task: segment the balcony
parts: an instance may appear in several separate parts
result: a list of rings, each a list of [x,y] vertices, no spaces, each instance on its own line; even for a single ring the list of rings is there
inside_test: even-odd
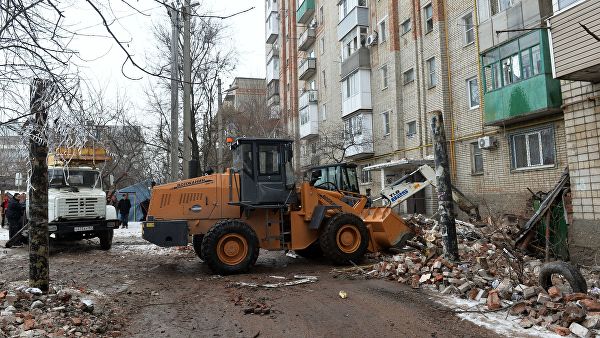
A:
[[[279,96],[279,80],[276,80],[269,82],[267,86],[267,98],[269,99],[274,96]]]
[[[305,139],[317,136],[318,134],[318,115],[317,94],[317,90],[310,90],[303,93],[302,94],[299,99],[299,109],[300,107],[299,116],[299,136],[301,139]]]
[[[313,76],[316,72],[316,59],[314,58],[307,58],[302,61],[302,62],[299,67],[299,72],[298,70],[300,80],[304,80],[308,79]]]
[[[345,119],[344,120],[347,138],[346,143],[346,157],[352,160],[356,160],[372,156],[374,154],[374,150],[372,128],[372,113],[361,113]]]
[[[298,45],[298,50],[302,51],[306,51],[314,42],[316,38],[316,33],[314,28],[307,28],[302,34],[300,37]]]
[[[360,68],[365,69],[370,69],[370,52],[368,48],[362,47],[361,48],[344,60],[341,65],[341,78],[345,78],[347,76],[351,73]]]
[[[273,44],[267,53],[267,59],[265,60],[269,61],[274,58],[278,58],[279,56],[279,49],[276,44]]]
[[[507,125],[561,112],[562,101],[560,80],[553,79],[548,42],[548,36],[544,30],[538,30],[521,36],[482,54],[483,75],[484,101],[484,121],[486,125]]]
[[[273,58],[267,62],[266,77],[267,84],[269,84],[273,81],[275,80],[279,81],[279,59],[277,58]]]
[[[356,6],[338,23],[337,28],[337,35],[338,41],[342,41],[345,36],[353,29],[357,26],[362,26],[369,27],[369,11],[367,7]]]
[[[313,0],[304,0],[299,6],[297,10],[296,16],[297,20],[298,23],[305,24],[310,21],[310,19],[314,13],[315,9],[315,1]]]
[[[582,28],[580,24],[584,25],[597,34],[598,34],[597,23],[600,16],[600,2],[596,1],[585,1],[557,14],[550,18],[552,30],[552,44],[554,51],[554,60],[556,77],[563,80],[584,81],[596,83],[600,81],[600,60],[597,55],[600,55],[600,48],[597,41]]]
[[[268,16],[265,24],[266,42],[266,43],[271,44],[276,41],[279,33],[279,26],[278,13],[276,12],[270,12],[269,16]]]
[[[267,99],[267,107],[269,107],[279,105],[280,101],[280,97],[279,94],[277,94],[272,96]]]
[[[277,12],[278,10],[278,8],[276,0],[266,0],[265,8],[266,10],[266,15],[268,16],[270,12]]]
[[[370,70],[364,69],[360,69],[353,73],[352,73],[342,80],[342,118],[357,111],[372,110],[370,75]]]
[[[270,114],[270,118],[273,119],[277,119],[281,118],[281,114],[280,107],[279,105],[274,105],[269,108]]]

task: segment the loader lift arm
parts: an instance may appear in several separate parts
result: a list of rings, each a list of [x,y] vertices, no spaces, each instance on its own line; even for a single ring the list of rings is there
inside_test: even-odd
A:
[[[425,164],[421,166],[414,171],[406,175],[385,187],[381,192],[381,197],[389,207],[394,207],[405,201],[410,197],[430,185],[437,187],[435,172],[430,166]],[[453,199],[457,204],[460,210],[468,214],[473,221],[481,222],[481,218],[479,211],[478,206],[472,202],[458,189],[452,185],[452,195]]]

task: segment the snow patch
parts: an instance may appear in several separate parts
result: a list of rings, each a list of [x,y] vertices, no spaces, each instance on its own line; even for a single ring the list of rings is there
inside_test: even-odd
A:
[[[511,337],[518,337],[523,336],[549,338],[557,338],[561,336],[546,330],[544,327],[537,326],[527,329],[522,328],[519,324],[520,318],[516,316],[507,315],[507,311],[491,312],[487,312],[486,305],[475,301],[467,300],[448,295],[433,294],[432,299],[436,302],[454,310],[465,310],[474,311],[481,310],[481,314],[477,312],[459,313],[456,314],[458,317],[500,334]]]

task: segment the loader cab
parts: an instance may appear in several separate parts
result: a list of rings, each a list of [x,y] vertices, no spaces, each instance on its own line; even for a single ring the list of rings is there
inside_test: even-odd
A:
[[[284,139],[239,138],[231,146],[233,153],[233,168],[235,172],[239,173],[240,203],[244,205],[283,205],[291,202],[295,189],[294,184],[295,180],[292,165],[293,152],[292,147],[293,141]]]
[[[335,164],[311,168],[308,173],[311,181],[311,185],[322,189],[331,190],[337,190],[350,192],[360,194],[356,169],[357,165],[348,163],[338,163],[340,164]]]

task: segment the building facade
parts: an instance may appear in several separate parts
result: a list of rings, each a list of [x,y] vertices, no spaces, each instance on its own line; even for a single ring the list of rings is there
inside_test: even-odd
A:
[[[600,247],[600,140],[598,132],[600,125],[600,60],[598,56],[600,52],[600,30],[598,24],[600,17],[600,5],[599,1],[565,0],[554,0],[552,4],[555,14],[549,19],[551,42],[553,49],[554,76],[561,81],[567,153],[567,160],[569,168],[572,205],[572,218],[569,225],[569,251],[573,260],[587,264],[595,264],[597,254]]]
[[[224,90],[225,94],[223,104],[231,107],[237,110],[243,110],[247,107],[256,106],[258,102],[264,101],[267,90],[265,84],[265,78],[257,78],[235,77],[228,89]]]
[[[286,124],[300,145],[299,168],[338,161],[353,162],[359,166],[363,193],[369,188],[375,196],[381,188],[426,163],[433,165],[431,126],[432,112],[439,110],[443,113],[454,185],[494,217],[503,213],[528,214],[533,210],[526,203],[531,196],[527,189],[537,192],[551,190],[567,163],[567,154],[560,82],[552,77],[550,43],[545,23],[554,11],[552,0],[456,0],[343,0],[339,1],[293,0],[278,4],[281,34],[276,42],[282,57],[280,96]],[[435,190],[428,188],[412,202],[401,207],[401,211],[432,213],[437,209]]]

